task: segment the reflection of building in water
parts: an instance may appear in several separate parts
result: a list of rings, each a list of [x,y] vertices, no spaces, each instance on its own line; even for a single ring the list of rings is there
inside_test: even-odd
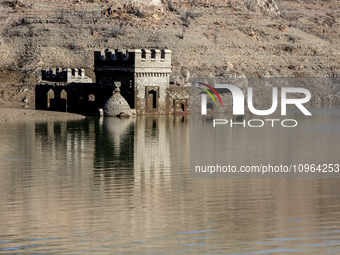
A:
[[[96,83],[92,83],[91,79],[85,76],[85,69],[71,69],[51,68],[48,70],[42,70],[41,83],[36,85],[36,91],[35,95],[36,109],[47,110],[65,111],[90,114],[99,114],[98,109],[103,108],[105,115],[116,116],[123,112],[130,113],[134,112],[140,115],[156,115],[163,114],[184,113],[189,112],[189,97],[188,88],[177,86],[170,86],[171,62],[171,51],[167,49],[160,50],[156,49],[147,50],[143,49],[116,50],[113,52],[106,48],[105,52],[97,51],[94,52],[94,70],[96,78]],[[120,84],[120,94],[111,95],[115,88],[114,84]],[[125,107],[120,109],[118,102],[122,102],[126,103]],[[116,110],[122,110],[118,114]],[[115,105],[114,110],[111,105]]]
[[[173,122],[169,126],[170,148],[171,162],[171,166],[173,170],[187,168],[190,158],[190,131],[189,116],[175,116],[172,118]],[[189,168],[188,171],[176,171],[176,174],[185,175],[189,174]]]
[[[115,253],[140,253],[150,251],[150,247],[155,247],[171,254],[189,245],[206,248],[207,253],[214,253],[217,249],[211,248],[201,241],[213,240],[218,248],[239,253],[245,252],[238,247],[243,243],[257,251],[265,251],[277,247],[301,248],[301,244],[317,249],[317,245],[324,247],[325,241],[319,237],[328,237],[338,219],[339,189],[338,181],[334,179],[295,179],[291,178],[255,179],[248,178],[198,179],[189,178],[189,140],[190,128],[185,116],[165,118],[138,118],[134,120],[104,118],[103,124],[94,119],[81,122],[31,124],[9,127],[0,126],[0,138],[3,143],[0,147],[0,230],[4,230],[7,237],[17,238],[12,247],[24,247],[31,238],[38,234],[52,239],[37,241],[37,249],[31,248],[30,252],[49,252],[42,249],[59,249],[62,253],[83,249],[89,237],[93,238],[87,249],[103,249],[102,237],[107,238],[106,253],[115,246]],[[332,146],[340,143],[338,129],[324,130],[319,137],[321,130],[300,131],[288,133],[296,140],[310,139],[335,159],[340,147]],[[267,146],[285,145],[284,137],[277,136],[274,129],[267,128],[267,141],[260,136],[254,136],[243,129],[231,129],[228,142],[234,146],[239,145],[247,152],[249,146],[248,139],[254,139],[254,146],[260,140]],[[325,115],[318,123],[324,128],[324,123],[329,121]],[[315,152],[310,148],[305,154]],[[339,116],[333,123],[340,123]],[[301,152],[305,145],[300,143]],[[35,244],[30,240],[28,245]],[[312,158],[306,158],[309,163]]]
[[[37,155],[40,158],[48,159],[53,167],[56,168],[65,170],[70,169],[74,169],[80,166],[87,165],[92,165],[93,159],[88,157],[88,153],[93,149],[92,140],[86,138],[93,136],[95,122],[88,120],[85,126],[83,122],[58,122],[36,123],[35,133],[37,142],[39,145],[36,150]],[[60,166],[62,165],[66,166],[63,168]],[[60,159],[62,154],[63,160]]]
[[[167,117],[150,117],[140,117],[136,119],[124,118],[104,118],[102,124],[99,124],[95,144],[94,170],[95,182],[103,184],[108,188],[114,184],[124,181],[127,182],[132,181],[136,184],[135,186],[140,188],[143,183],[166,183],[170,178],[170,148],[168,130],[169,122]]]
[[[93,157],[88,155],[94,155],[94,121],[62,122],[49,122],[39,123],[31,122],[7,124],[2,126],[0,138],[2,142],[8,140],[7,147],[0,146],[0,167],[1,171],[0,186],[0,195],[9,200],[16,200],[21,208],[16,208],[10,216],[14,219],[18,226],[23,226],[24,230],[32,229],[28,222],[34,222],[34,228],[47,229],[42,219],[49,217],[48,225],[56,226],[61,225],[69,226],[72,215],[72,210],[79,201],[88,202],[91,197],[91,188],[78,189],[80,184],[91,187]],[[10,225],[6,230],[6,234],[17,234],[17,230]],[[0,198],[0,215],[5,216]],[[10,218],[5,220],[0,217],[0,222],[11,222]],[[73,197],[77,199],[75,203],[68,203]],[[55,235],[62,235],[62,230]],[[4,161],[3,157],[9,159]],[[68,191],[71,197],[67,196]]]
[[[93,164],[94,168],[94,180],[96,184],[104,182],[108,188],[118,182],[133,179],[134,146],[134,136],[135,120],[130,118],[104,118],[99,121],[99,125],[96,132],[95,145],[95,152]]]
[[[137,118],[136,124],[135,141],[134,145],[135,147],[135,154],[134,152],[135,160],[134,165],[135,187],[137,189],[141,187],[140,185],[146,183],[167,183],[170,179],[170,144],[168,132],[169,122],[169,118],[164,116],[152,117],[147,117]]]

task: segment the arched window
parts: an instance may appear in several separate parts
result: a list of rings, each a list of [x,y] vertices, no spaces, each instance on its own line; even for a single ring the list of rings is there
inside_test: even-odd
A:
[[[95,95],[94,94],[90,94],[88,97],[88,101],[92,102],[95,101]]]

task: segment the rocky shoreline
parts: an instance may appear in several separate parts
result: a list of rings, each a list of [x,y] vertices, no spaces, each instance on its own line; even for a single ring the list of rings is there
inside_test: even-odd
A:
[[[12,122],[27,121],[63,121],[80,120],[85,119],[85,116],[77,114],[67,113],[63,112],[47,111],[43,111],[31,109],[27,109],[5,108],[0,108],[0,124]]]

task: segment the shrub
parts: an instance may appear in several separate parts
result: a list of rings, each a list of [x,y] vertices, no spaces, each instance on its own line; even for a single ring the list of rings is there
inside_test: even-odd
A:
[[[176,7],[173,1],[174,0],[163,0],[162,2],[164,6],[166,6],[167,9],[172,12],[178,12],[178,7]]]
[[[193,19],[194,19],[199,16],[199,14],[195,9],[194,7],[191,7],[185,10],[185,11],[181,13],[181,20],[183,21],[183,25],[189,26],[188,25],[190,24],[190,20]]]
[[[115,38],[120,35],[125,35],[126,31],[126,27],[127,27],[125,23],[123,22],[116,22],[112,25],[103,27],[105,30],[105,27],[106,27],[106,34]]]

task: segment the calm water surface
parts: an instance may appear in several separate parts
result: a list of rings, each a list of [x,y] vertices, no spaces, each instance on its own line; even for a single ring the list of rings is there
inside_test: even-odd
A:
[[[135,119],[91,118],[76,122],[57,122],[39,123],[31,122],[1,124],[0,130],[0,254],[174,254],[179,253],[202,254],[340,254],[340,179],[333,178],[323,179],[266,178],[262,179],[238,178],[195,179],[190,177],[190,119],[186,117],[139,117]],[[340,155],[340,110],[319,108],[312,114],[320,117],[320,123],[314,127],[332,134],[323,140],[312,139],[304,146],[318,146],[318,150]],[[327,139],[332,139],[334,146],[327,146]],[[334,121],[324,123],[324,117]],[[311,137],[321,133],[313,132]]]

